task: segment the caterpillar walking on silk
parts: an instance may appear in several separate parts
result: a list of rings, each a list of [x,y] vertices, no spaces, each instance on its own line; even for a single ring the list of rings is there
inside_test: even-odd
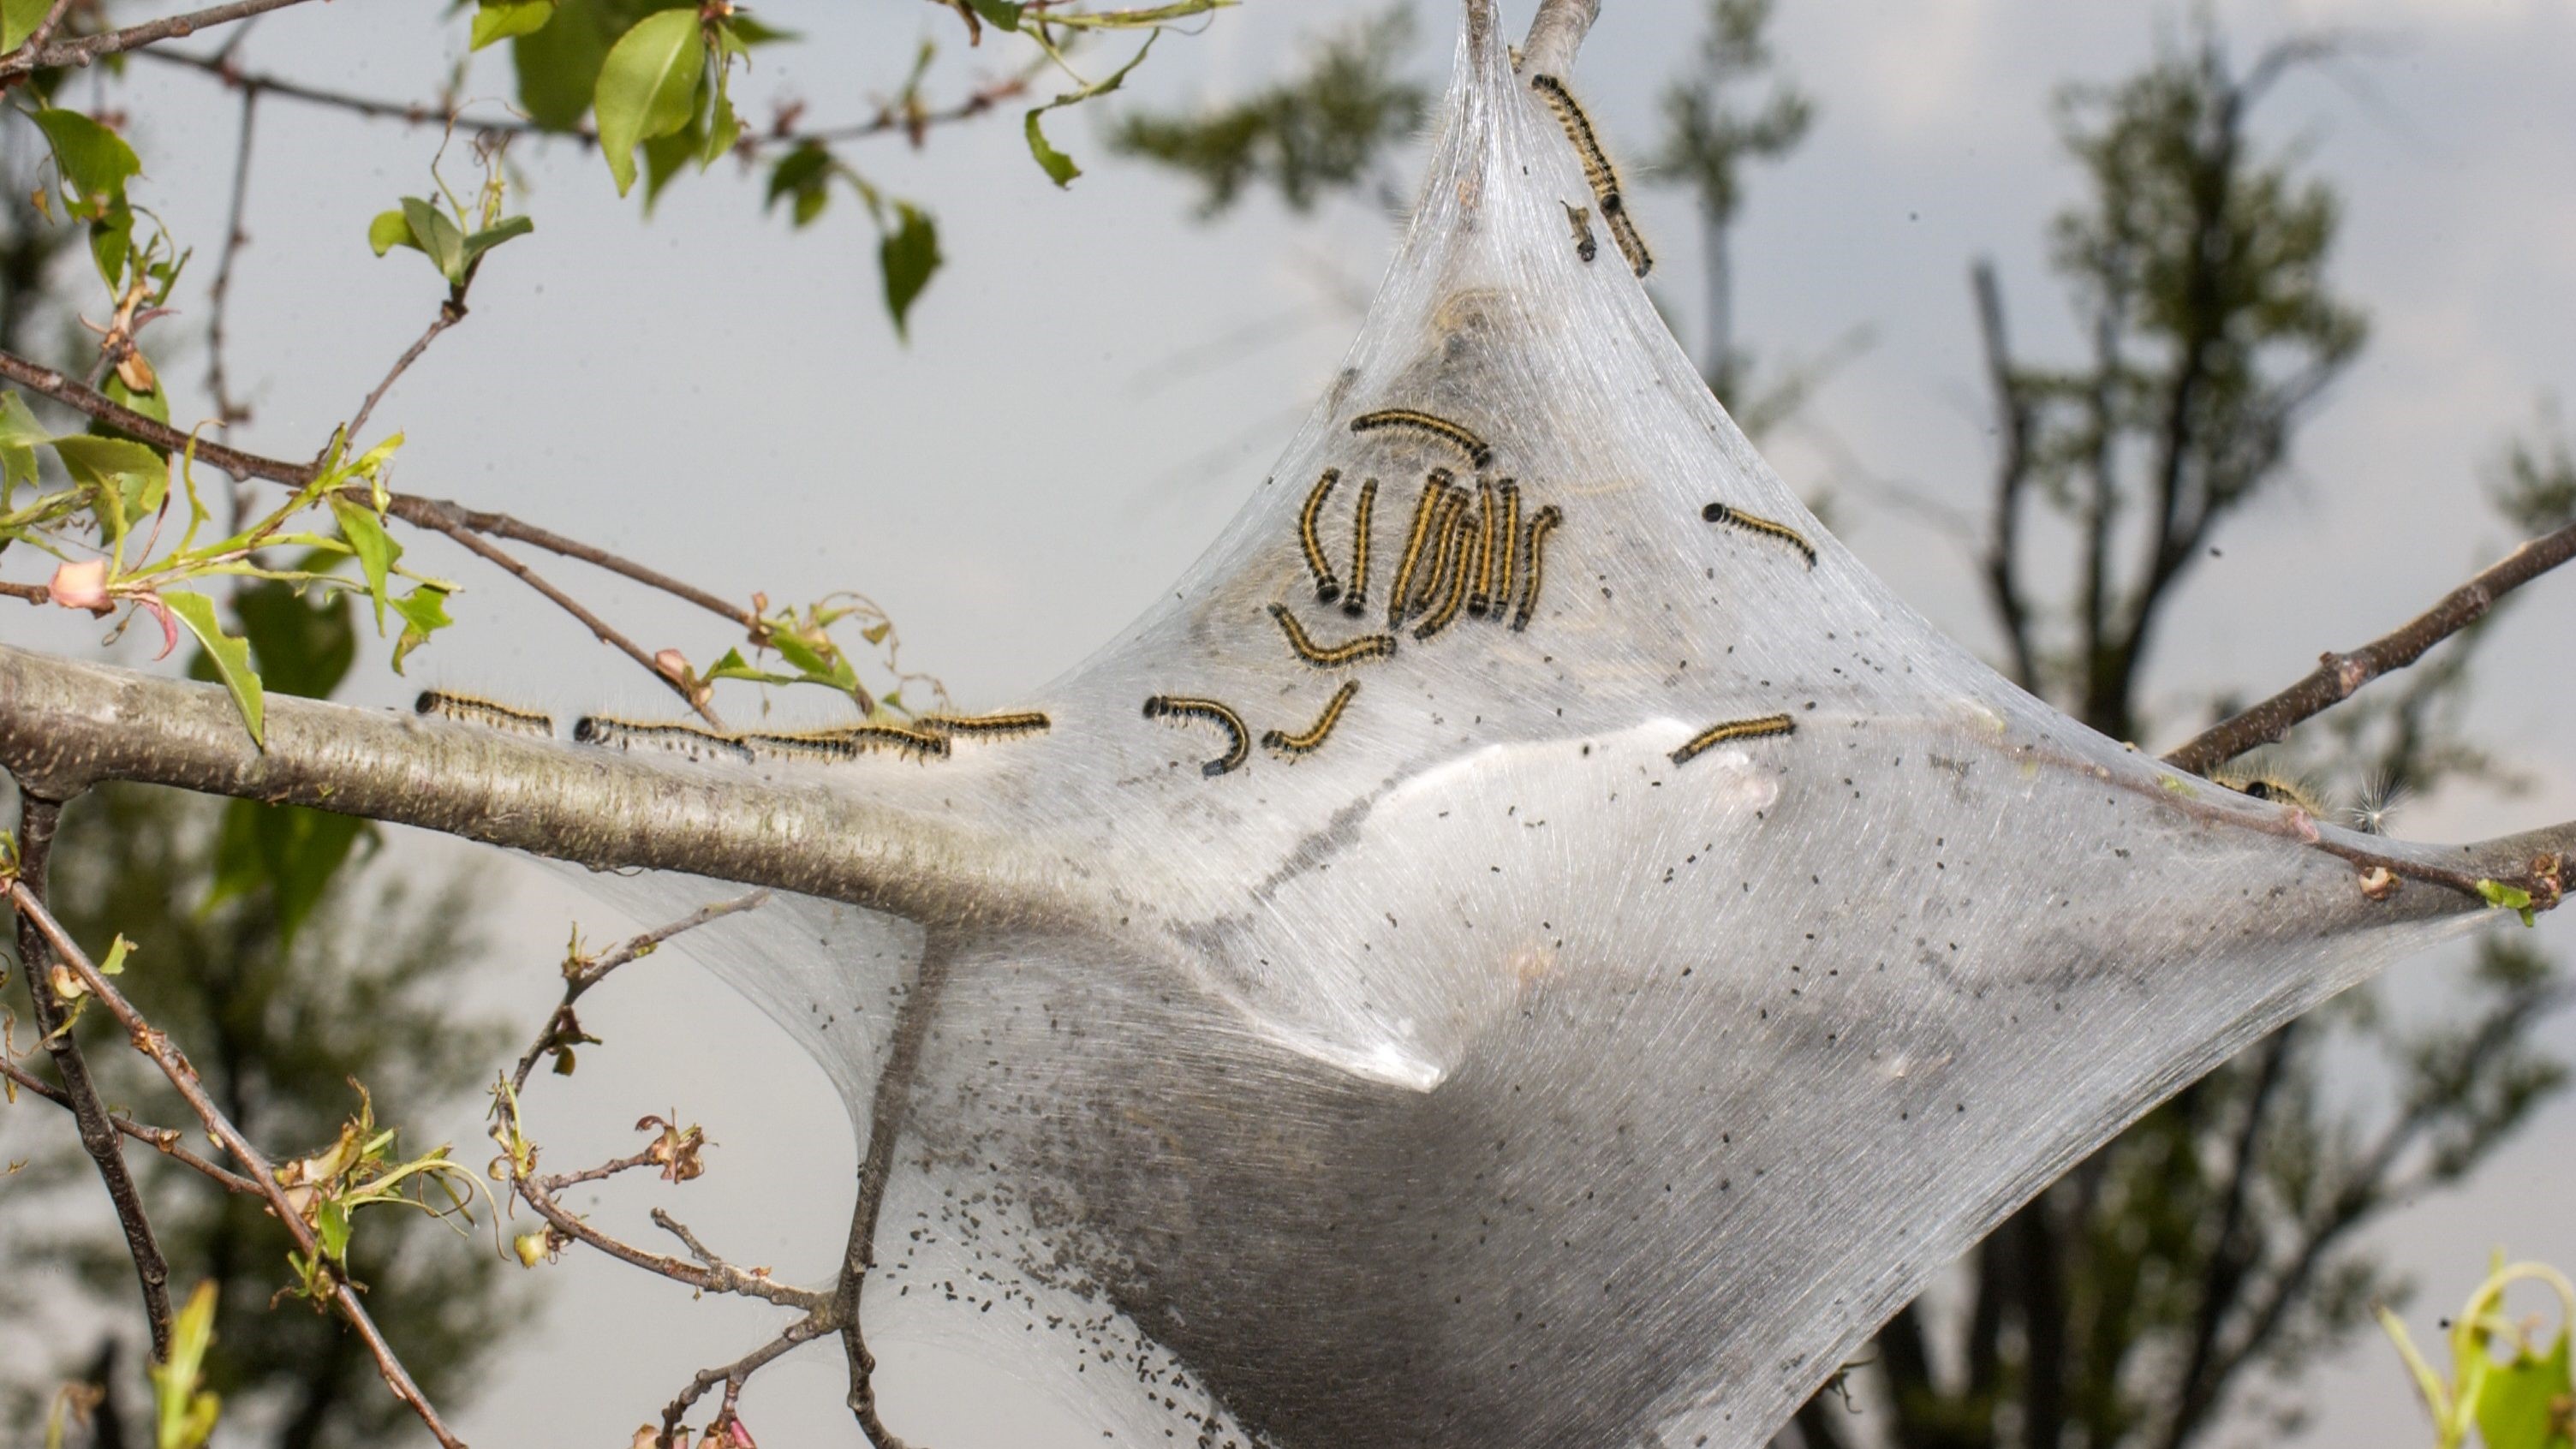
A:
[[[415,700],[415,713],[424,716],[435,716],[510,733],[549,738],[554,735],[554,723],[550,715],[507,705],[482,697],[437,690],[424,690]]]
[[[1372,477],[1364,480],[1355,505],[1351,580],[1342,603],[1343,613],[1355,619],[1365,611],[1370,555],[1370,539],[1374,503],[1379,481]]]
[[[1171,718],[1207,720],[1226,732],[1230,741],[1226,754],[1202,764],[1202,774],[1211,777],[1220,776],[1240,767],[1248,759],[1250,737],[1242,719],[1233,709],[1216,700],[1196,697],[1155,695],[1145,700],[1142,713],[1149,719]]]
[[[1313,641],[1296,617],[1285,605],[1273,603],[1268,610],[1279,624],[1293,651],[1306,663],[1322,668],[1331,668],[1392,655],[1397,647],[1394,635],[1385,633],[1363,635],[1337,646],[1322,646]]]
[[[1343,712],[1360,687],[1355,679],[1344,683],[1329,700],[1320,716],[1307,730],[1293,735],[1276,729],[1266,732],[1262,742],[1267,747],[1291,755],[1306,754],[1320,747],[1332,732]]]
[[[1458,449],[1471,465],[1480,469],[1489,466],[1493,451],[1484,440],[1463,425],[1421,410],[1397,408],[1373,411],[1354,418],[1349,427],[1353,433],[1364,433],[1385,428],[1401,428],[1423,432]]]

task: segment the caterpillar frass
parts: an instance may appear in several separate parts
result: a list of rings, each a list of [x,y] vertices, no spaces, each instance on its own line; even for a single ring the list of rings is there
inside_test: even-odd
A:
[[[1338,469],[1327,468],[1323,472],[1306,500],[1299,519],[1299,541],[1308,567],[1315,581],[1318,603],[1331,604],[1340,596],[1341,588],[1323,548],[1317,526],[1317,520],[1326,501],[1340,477]]]
[[[1342,601],[1342,611],[1349,617],[1358,618],[1365,611],[1373,508],[1379,480],[1372,477],[1364,480],[1355,505],[1353,519],[1353,547],[1350,583]]]
[[[1773,520],[1746,513],[1719,502],[1711,502],[1702,509],[1703,520],[1727,525],[1777,540],[1798,552],[1811,570],[1816,566],[1818,554],[1813,544],[1797,531]]]
[[[1697,734],[1670,755],[1673,764],[1679,766],[1721,743],[1733,740],[1791,735],[1795,731],[1794,721],[1786,713],[1719,723]]]
[[[1532,517],[1527,532],[1526,550],[1528,559],[1525,590],[1510,627],[1516,632],[1524,631],[1534,614],[1543,583],[1543,548],[1547,536],[1562,523],[1562,513],[1553,505],[1547,505]]]
[[[1587,183],[1594,193],[1605,223],[1636,276],[1643,277],[1650,271],[1653,262],[1625,207],[1616,172],[1583,109],[1558,77],[1541,74],[1532,76],[1530,84],[1548,104],[1578,153]]]
[[[1396,640],[1392,634],[1381,633],[1360,636],[1337,646],[1321,646],[1314,642],[1294,615],[1285,605],[1273,603],[1268,611],[1277,620],[1293,651],[1305,662],[1320,668],[1334,668],[1368,660],[1391,656],[1396,651]]]
[[[1293,735],[1275,729],[1265,733],[1261,742],[1267,747],[1292,756],[1306,754],[1321,746],[1333,730],[1345,709],[1358,690],[1358,681],[1352,680],[1346,682],[1335,692],[1314,724],[1304,731]]]
[[[1202,763],[1202,774],[1211,777],[1220,776],[1239,768],[1248,758],[1250,737],[1241,718],[1233,709],[1216,700],[1190,697],[1156,695],[1144,700],[1143,712],[1146,718],[1203,719],[1216,725],[1227,733],[1230,745],[1225,755]]]
[[[1416,506],[1404,550],[1399,560],[1391,594],[1388,621],[1390,629],[1402,624],[1425,547],[1432,541],[1431,528],[1450,486],[1451,475],[1444,469],[1434,469],[1430,473]]]
[[[1051,728],[1051,718],[1046,714],[1035,710],[970,716],[939,714],[919,716],[915,722],[920,732],[935,735],[986,738],[1002,738],[1044,732]]]
[[[1482,617],[1488,612],[1494,597],[1492,588],[1497,550],[1497,529],[1499,518],[1497,489],[1492,481],[1479,478],[1478,538],[1472,554],[1474,585],[1466,601],[1466,608],[1471,615]]]
[[[1561,204],[1564,208],[1575,243],[1575,249],[1579,259],[1587,264],[1595,260],[1597,253],[1597,244],[1590,228],[1590,209]]]
[[[1389,428],[1409,429],[1427,434],[1456,448],[1474,468],[1482,469],[1491,463],[1492,450],[1486,442],[1463,425],[1421,410],[1398,408],[1373,411],[1354,418],[1350,426],[1352,433],[1362,433]]]
[[[657,749],[695,760],[714,758],[747,759],[750,755],[739,739],[698,725],[676,722],[640,722],[600,716],[587,716],[576,721],[573,738],[578,742],[625,750]]]
[[[1417,641],[1427,640],[1456,620],[1468,592],[1478,523],[1464,515],[1464,494],[1462,490],[1457,496],[1461,507],[1453,510],[1440,573],[1443,586],[1435,585],[1436,599],[1424,620],[1413,632]]]
[[[514,734],[550,738],[555,734],[552,717],[539,712],[521,709],[482,697],[447,691],[425,690],[415,700],[415,713],[424,716],[435,716]]]

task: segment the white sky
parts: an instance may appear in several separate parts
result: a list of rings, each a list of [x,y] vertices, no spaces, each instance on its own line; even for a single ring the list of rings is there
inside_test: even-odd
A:
[[[468,322],[442,339],[377,414],[408,433],[400,486],[520,513],[734,594],[865,589],[901,621],[908,664],[941,673],[971,707],[1065,670],[1128,619],[1215,534],[1329,374],[1397,234],[1391,218],[1351,201],[1298,221],[1261,199],[1211,228],[1188,223],[1194,191],[1105,154],[1091,114],[1058,114],[1051,133],[1089,172],[1061,194],[1036,171],[1008,108],[907,150],[891,137],[850,149],[872,180],[937,212],[947,261],[898,346],[879,305],[872,234],[844,195],[819,227],[792,235],[730,164],[676,185],[649,227],[615,199],[597,158],[568,145],[520,149],[538,231],[487,263]],[[2355,31],[2366,58],[2285,84],[2265,113],[2269,138],[2302,139],[2347,200],[2337,282],[2372,313],[2372,344],[2301,441],[2298,482],[2226,530],[2165,632],[2152,693],[2178,715],[2214,686],[2267,689],[2411,614],[2510,542],[2479,504],[2485,465],[2541,397],[2576,382],[2575,10],[2538,2],[2219,3],[2243,50],[2302,26]],[[2025,355],[2065,354],[2066,317],[2041,267],[2044,220],[2078,185],[2046,125],[2055,85],[2128,73],[2188,11],[2031,0],[1784,0],[1778,47],[1823,109],[1794,163],[1756,174],[1737,251],[1739,336],[1771,357],[1816,355],[1857,326],[1876,339],[1770,447],[1793,482],[1825,487],[1843,459],[1940,502],[1975,508],[1989,463],[1965,269],[1980,254],[2002,268]],[[746,1005],[667,957],[584,1003],[584,1022],[609,1041],[532,1109],[557,1165],[620,1151],[635,1115],[676,1105],[720,1142],[711,1176],[671,1195],[621,1188],[605,1217],[635,1227],[662,1200],[735,1259],[820,1277],[842,1232],[853,1156],[830,1090]],[[259,401],[247,446],[308,453],[430,317],[438,291],[420,258],[366,253],[368,217],[422,184],[436,134],[264,101],[231,364]],[[606,1441],[652,1414],[691,1370],[749,1348],[775,1315],[736,1304],[699,1304],[623,1268],[568,1259],[545,1312],[463,1425],[488,1442]],[[363,666],[350,697],[393,705],[428,681],[567,708],[662,708],[668,696],[493,574],[426,542],[415,556],[473,586],[408,683]],[[2412,811],[2406,833],[2467,839],[2576,815],[2567,580],[2538,587],[2491,644],[2477,716],[2483,741],[2538,782],[2518,799],[2461,791]],[[2370,1239],[2419,1276],[2418,1335],[2469,1290],[2491,1243],[2576,1267],[2576,1107],[2562,1102],[2468,1186],[2384,1224]],[[937,6],[774,3],[760,13],[810,38],[765,57],[750,90],[804,96],[818,121],[861,116],[928,36],[943,49],[930,90],[952,96],[993,65]],[[261,22],[245,64],[396,99],[430,95],[463,37],[434,6],[305,6]],[[126,86],[153,204],[210,267],[232,161],[236,104],[203,77],[139,63]],[[1139,103],[1226,97],[1288,65],[1298,38],[1375,7],[1350,0],[1257,0],[1159,48],[1129,86]],[[1659,88],[1696,39],[1696,3],[1609,0],[1577,74],[1607,135],[1643,153]],[[891,1423],[932,1445],[1093,1443],[985,1376],[893,1351],[883,1374]],[[1944,628],[1990,644],[1964,555],[1941,534],[1845,486],[1836,501],[1846,541]],[[480,989],[534,1026],[568,914],[607,936],[615,921],[540,868],[507,865],[518,943]],[[2320,1419],[2301,1444],[2425,1443],[2392,1356],[2373,1340],[2316,1383]],[[813,1350],[761,1376],[745,1409],[767,1442],[851,1443],[836,1355]],[[708,660],[728,645],[717,624],[558,564],[541,566],[645,640]],[[1697,318],[1698,228],[1677,193],[1632,185],[1677,316]],[[1412,72],[1441,79],[1455,20],[1438,2],[1421,9]],[[2409,1001],[2439,1003],[2451,965],[2430,961],[2393,978]],[[82,648],[88,631],[40,628],[13,611],[12,639]],[[206,409],[195,355],[172,362],[183,414]],[[505,96],[507,61],[483,58],[470,91]],[[180,327],[203,325],[203,291],[182,295]],[[2553,921],[2542,936],[2567,956],[2576,925]]]

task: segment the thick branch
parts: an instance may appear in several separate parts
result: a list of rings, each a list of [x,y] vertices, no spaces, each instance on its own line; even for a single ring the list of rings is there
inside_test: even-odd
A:
[[[2219,723],[2163,757],[2167,764],[2199,774],[2253,749],[2282,740],[2295,725],[2347,699],[2375,677],[2412,664],[2437,643],[2480,619],[2507,593],[2576,557],[2576,524],[2526,542],[2404,626],[2347,654],[2327,652],[2313,672],[2287,689]]]
[[[935,934],[926,941],[915,982],[900,1005],[886,1059],[876,1082],[851,1229],[833,1306],[842,1333],[849,1380],[847,1404],[875,1449],[908,1449],[906,1442],[883,1426],[873,1380],[875,1361],[863,1338],[860,1303],[866,1278],[876,1265],[874,1246],[885,1195],[895,1163],[895,1149],[906,1126],[921,1053],[936,1015],[951,956],[950,944]]]
[[[100,56],[137,49],[164,40],[188,37],[201,29],[249,18],[299,3],[303,0],[232,0],[225,4],[78,39],[21,48],[0,59],[0,81],[13,79],[39,69],[66,66],[87,66]]]
[[[1542,0],[1522,46],[1521,70],[1526,74],[1564,76],[1570,75],[1581,43],[1600,13],[1600,0]]]

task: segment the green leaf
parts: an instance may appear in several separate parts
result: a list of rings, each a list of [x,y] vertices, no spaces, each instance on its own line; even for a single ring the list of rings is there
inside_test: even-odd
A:
[[[705,119],[700,164],[702,170],[730,152],[741,136],[742,126],[725,88],[720,84],[717,89],[712,110]]]
[[[50,8],[50,0],[6,0],[0,6],[0,51],[15,50],[27,41]]]
[[[635,178],[634,149],[641,142],[676,132],[689,123],[706,66],[705,45],[696,7],[659,11],[634,24],[610,49],[601,68],[593,99],[601,145],[621,197],[629,192]]]
[[[54,439],[51,444],[74,480],[92,492],[92,505],[98,510],[104,540],[113,553],[134,522],[158,509],[167,492],[168,466],[165,457],[147,445],[128,439],[76,434]]]
[[[262,580],[234,592],[231,606],[268,693],[308,698],[327,698],[344,679],[355,662],[358,637],[349,596],[342,591],[304,590],[283,580]],[[314,570],[336,563],[336,555],[316,553],[300,561],[299,569]],[[211,662],[200,658],[191,662],[192,678],[216,679]]]
[[[798,145],[772,167],[763,209],[771,209],[782,196],[793,198],[791,213],[794,226],[801,229],[819,217],[829,202],[828,184],[837,164],[831,152],[820,144],[809,140]]]
[[[264,750],[264,700],[260,678],[251,666],[247,641],[224,634],[216,617],[213,602],[201,593],[178,592],[161,595],[162,603],[196,638],[213,663],[218,674],[242,716],[255,744]]]
[[[454,623],[442,607],[448,591],[429,585],[421,585],[402,598],[389,601],[391,608],[405,620],[405,627],[396,643],[392,663],[395,672],[400,675],[407,654],[429,641],[431,633]]]
[[[529,35],[543,28],[554,18],[556,7],[555,0],[479,0],[479,7],[471,28],[470,49],[478,51],[503,39]]]
[[[402,555],[401,545],[389,535],[376,515],[335,496],[330,505],[343,537],[349,543],[361,566],[373,604],[377,631],[382,636],[388,599],[387,588],[391,564]]]
[[[327,1257],[335,1261],[345,1261],[351,1232],[350,1216],[345,1207],[335,1200],[324,1198],[317,1206],[314,1228],[319,1249]]]
[[[2525,926],[2535,925],[2535,914],[2530,893],[2526,890],[2489,879],[2482,879],[2475,883],[2479,894],[2493,907],[2518,911]]]
[[[1025,5],[1007,0],[969,0],[972,9],[986,22],[1006,32],[1017,32]]]
[[[1024,120],[1024,133],[1033,157],[1060,189],[1083,173],[1070,157],[1055,148],[1046,138],[1041,127],[1041,118],[1047,111],[1071,105],[1118,90],[1127,76],[1143,61],[1162,31],[1150,32],[1137,52],[1127,63],[1101,81],[1076,91],[1059,95],[1055,100],[1029,111]]]
[[[199,1389],[213,1332],[216,1304],[216,1284],[201,1281],[172,1322],[170,1348],[166,1362],[150,1367],[155,1402],[154,1449],[196,1449],[212,1435],[219,1410],[218,1397]]]
[[[701,147],[701,141],[694,123],[681,131],[647,141],[643,144],[644,160],[644,202],[648,217],[662,191],[684,166],[697,158]]]
[[[90,116],[70,109],[50,108],[36,112],[32,118],[47,138],[68,196],[67,203],[73,215],[94,221],[104,216],[112,205],[123,202],[125,182],[140,174],[139,158],[122,138]]]
[[[506,217],[491,227],[469,234],[463,241],[463,260],[466,271],[470,274],[485,253],[513,239],[533,233],[533,220],[525,216]]]
[[[13,391],[0,395],[0,510],[8,509],[8,493],[21,483],[33,483],[37,478],[35,447],[51,441],[51,435],[34,417],[19,394]]]
[[[393,247],[400,246],[421,250],[420,245],[414,238],[410,222],[404,210],[398,207],[378,214],[369,224],[368,239],[375,256],[382,257]]]
[[[2486,1449],[2570,1449],[2576,1441],[2570,1434],[2567,1404],[2576,1387],[2571,1380],[2570,1339],[2563,1327],[2546,1357],[2519,1351],[2511,1363],[2494,1366],[2477,1400],[2476,1421]]]
[[[121,294],[124,288],[124,277],[132,258],[133,212],[123,196],[119,194],[88,227],[88,240],[94,264],[111,292]]]
[[[801,34],[765,24],[747,13],[738,11],[722,25],[728,36],[738,47],[746,49],[755,46],[799,39]]]
[[[573,130],[588,110],[612,38],[621,26],[613,21],[610,0],[560,0],[553,22],[533,33],[517,37],[511,42],[520,104],[538,125],[557,132]]]
[[[165,390],[156,387],[151,393],[137,393],[127,386],[117,371],[111,368],[102,380],[101,391],[112,401],[163,424],[169,423],[169,405]],[[89,431],[99,436],[125,438],[130,436],[106,423],[93,421]],[[152,451],[165,456],[156,446]]]
[[[133,949],[134,944],[120,933],[115,936],[107,953],[97,964],[98,973],[103,976],[121,975],[124,970],[124,962]]]
[[[1065,12],[1048,15],[1049,23],[1075,29],[1111,30],[1153,27],[1235,5],[1240,0],[1173,0],[1173,3],[1138,9],[1097,12]]]
[[[427,254],[442,276],[453,285],[463,282],[463,237],[462,229],[441,210],[424,199],[405,197],[400,205],[416,245]]]
[[[707,680],[730,679],[777,685],[787,685],[802,682],[799,677],[783,675],[761,669],[749,663],[738,649],[731,649],[702,677]]]
[[[942,262],[934,219],[908,203],[898,203],[898,225],[880,243],[880,258],[886,303],[900,338],[908,338],[906,327],[908,312]]]

